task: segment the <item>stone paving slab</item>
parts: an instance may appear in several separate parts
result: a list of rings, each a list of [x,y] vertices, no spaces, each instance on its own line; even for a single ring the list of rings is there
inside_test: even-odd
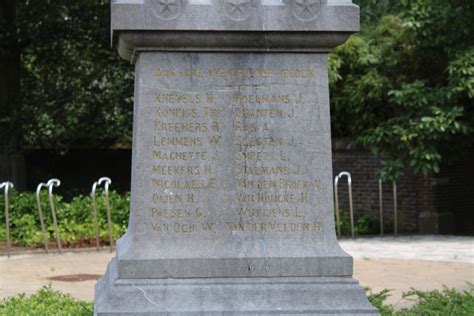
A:
[[[422,260],[429,261],[441,261],[446,262],[469,263],[474,264],[474,237],[446,236],[428,236],[403,236],[395,237],[391,236],[371,238],[345,239],[340,241],[341,247],[357,259],[367,258],[378,259]]]

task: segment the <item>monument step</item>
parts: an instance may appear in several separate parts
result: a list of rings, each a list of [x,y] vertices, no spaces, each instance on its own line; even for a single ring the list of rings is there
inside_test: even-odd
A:
[[[352,269],[353,259],[349,256],[321,256],[317,257],[251,258],[240,257],[240,258],[199,258],[177,259],[119,259],[118,264],[118,273],[121,278],[129,279],[160,278],[190,278],[251,277],[272,277],[329,276],[333,277],[352,276],[353,271]]]

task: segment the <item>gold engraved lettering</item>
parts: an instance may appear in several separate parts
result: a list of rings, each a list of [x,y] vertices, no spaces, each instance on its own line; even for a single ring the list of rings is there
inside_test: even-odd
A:
[[[154,113],[155,117],[162,118],[195,118],[199,117],[198,113],[196,109],[171,108],[168,108],[156,107]]]
[[[203,77],[203,70],[198,68],[195,68],[191,69],[184,69],[180,70],[180,76],[183,77]]]
[[[196,231],[196,225],[192,223],[190,224],[188,224],[176,222],[173,225],[173,231],[176,233],[192,233]]]
[[[178,194],[172,194],[172,193],[164,195],[157,194],[155,193],[152,198],[153,203],[158,204],[170,204],[181,203],[183,202],[183,198],[182,195]]]
[[[260,222],[252,222],[254,221],[242,222],[235,223],[237,222],[227,222],[227,226],[230,231],[242,231],[264,233],[270,232],[281,233],[311,232],[321,232],[321,223],[317,221],[311,222],[280,222],[276,221]]]
[[[271,161],[275,160],[274,153],[272,152],[245,152],[237,151],[235,157],[237,161]]]
[[[157,174],[164,175],[199,175],[201,174],[200,167],[198,166],[177,166],[157,165],[153,165],[152,168],[152,172]]]
[[[282,178],[276,180],[269,180],[261,179],[257,180],[241,179],[237,179],[235,183],[238,188],[249,189],[258,189],[262,190],[269,189],[294,190],[306,190],[311,188],[315,189],[316,188],[314,183],[306,180],[293,180]]]
[[[213,174],[212,170],[212,166],[210,165],[205,165],[204,168],[204,173],[208,175],[212,175]]]
[[[155,76],[158,77],[175,77],[176,75],[176,71],[173,69],[165,69],[157,68],[155,71]]]
[[[308,78],[312,78],[316,76],[315,71],[314,69],[281,69],[279,75],[283,78],[298,78],[303,79]]]
[[[235,211],[236,215],[240,217],[272,217],[276,218],[278,217],[282,217],[286,218],[291,217],[292,211],[291,209],[265,208],[236,208]]]
[[[298,208],[295,208],[295,212],[294,217],[297,218],[304,218],[305,216],[301,213],[299,212]]]
[[[169,230],[169,225],[165,223],[163,224],[155,223],[151,223],[153,229],[158,232],[168,232]]]
[[[171,190],[200,190],[217,189],[217,179],[213,178],[208,179],[210,180],[201,180],[203,179],[195,180],[170,180],[156,179],[152,179],[152,186],[157,189],[164,190],[168,189]]]
[[[254,94],[244,95],[239,93],[235,93],[233,96],[233,101],[240,104],[289,104],[290,102],[290,96],[288,95],[260,95]]]
[[[235,183],[237,187],[237,188],[244,189],[254,189],[267,190],[274,189],[278,188],[278,182],[274,180],[267,180],[261,179],[257,180],[241,179],[237,179]]]
[[[218,113],[217,109],[215,108],[209,108],[211,107],[204,106],[203,108],[204,116],[214,118],[212,119],[217,119]]]
[[[207,160],[208,158],[207,152],[171,152],[157,151],[153,151],[153,157],[157,159],[164,160],[169,160],[173,161],[176,160],[180,161]]]
[[[265,147],[267,146],[272,147],[279,146],[283,146],[284,143],[282,138],[276,137],[246,137],[236,136],[235,139],[235,145],[239,146],[258,147]]]
[[[286,78],[296,84],[307,82],[299,79],[308,79],[317,76],[314,68],[283,68],[274,70],[262,68],[187,68],[177,69],[157,68],[155,75],[166,79],[156,79],[171,83],[176,80],[171,77],[202,78],[207,76],[206,83],[213,87],[225,87],[225,95],[222,101],[220,92],[166,90],[158,88],[154,96],[156,102],[151,112],[153,144],[152,150],[154,159],[147,180],[153,188],[148,214],[151,221],[151,228],[158,233],[189,234],[202,231],[210,234],[219,229],[264,234],[314,233],[321,231],[321,223],[306,214],[308,205],[299,207],[313,199],[313,190],[320,188],[320,181],[310,179],[300,179],[305,167],[300,160],[289,163],[297,155],[290,146],[300,146],[301,142],[282,132],[272,133],[281,126],[278,119],[287,121],[300,116],[300,108],[306,98],[300,94],[283,90],[266,90],[266,80],[252,80],[256,78]],[[214,214],[218,209],[202,209],[197,206],[208,198],[199,195],[205,191],[216,190],[224,184],[232,184],[236,190],[226,210],[232,218],[218,223],[205,222],[210,214]],[[227,170],[233,175],[221,184],[222,171],[220,162],[230,158],[235,161],[234,170]],[[219,145],[229,142],[235,147],[228,150]],[[207,146],[213,146],[211,152],[201,151]],[[229,138],[221,133],[230,129],[231,133]]]
[[[284,118],[284,111],[281,109],[260,109],[240,108],[235,108],[233,112],[234,116],[240,118]]]
[[[221,136],[208,136],[208,138],[209,144],[214,145],[218,145],[221,138]]]
[[[309,181],[303,180],[292,180],[280,178],[279,181],[279,188],[284,190],[295,189],[308,189],[309,187]]]
[[[184,94],[164,93],[156,93],[155,95],[155,99],[157,103],[164,104],[200,104],[201,100],[201,96],[196,94]]]
[[[169,220],[171,219],[186,218],[193,217],[195,213],[193,210],[185,209],[164,209],[154,208],[154,207],[150,209],[150,216],[152,217],[156,217],[165,219]]]
[[[245,124],[239,121],[240,122],[234,122],[233,124],[233,128],[235,131],[246,132],[252,132],[256,133],[257,131],[257,125],[254,123],[247,123]]]
[[[272,70],[270,69],[256,68],[258,69],[250,68],[241,69],[235,68],[208,68],[208,77],[235,78],[244,78],[259,77],[263,77],[263,78],[272,76]]]
[[[194,132],[192,133],[199,132],[207,132],[208,128],[207,123],[193,122],[184,122],[174,123],[162,122],[158,120],[155,120],[154,125],[154,130],[157,132]]]
[[[265,192],[260,192],[257,194],[250,194],[239,192],[236,195],[237,201],[241,203],[253,203],[272,204],[287,203],[292,204],[296,204],[297,199],[295,195],[291,193],[287,194],[272,194]]]
[[[206,98],[206,102],[209,103],[214,103],[214,94],[212,93],[207,93]]]
[[[249,166],[238,166],[237,165],[236,170],[237,175],[288,175],[289,171],[288,172],[288,167],[284,166],[268,167],[270,166],[259,166],[255,167]]]
[[[192,193],[188,193],[186,197],[187,202],[190,203],[194,203],[194,194]]]
[[[237,194],[236,192],[237,201],[240,203],[254,203],[255,201],[255,195],[251,194],[249,194],[238,192]]]
[[[309,199],[308,201],[308,193],[306,192],[301,192],[300,197],[301,204],[302,203],[308,203]]]
[[[286,157],[283,151],[280,151],[279,157],[281,161],[287,161],[289,160],[287,156]]]
[[[320,181],[318,180],[314,180],[313,183],[313,188],[315,189],[319,189],[320,187]]]
[[[202,210],[200,208],[196,208],[195,213],[196,217],[198,218],[202,217]]]
[[[213,227],[214,223],[204,223],[201,225],[203,230],[206,231],[211,232],[209,231],[213,231]]]
[[[173,146],[177,147],[178,146],[186,147],[201,146],[203,145],[203,140],[199,137],[160,137],[154,136],[154,146],[160,147]]]
[[[291,193],[289,194],[270,194],[265,192],[261,192],[257,194],[257,198],[256,202],[259,203],[296,203],[296,199],[295,195]]]
[[[219,152],[217,151],[215,151],[214,155],[212,157],[213,160],[218,161],[220,160]]]
[[[294,118],[295,116],[295,108],[293,107],[292,106],[289,110],[288,117],[290,118]]]

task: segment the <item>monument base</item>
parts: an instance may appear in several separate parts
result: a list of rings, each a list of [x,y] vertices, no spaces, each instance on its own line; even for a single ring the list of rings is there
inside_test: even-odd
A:
[[[364,291],[357,281],[350,277],[309,277],[241,278],[160,279],[118,279],[116,258],[110,263],[105,276],[96,284],[94,315],[154,315],[177,314],[256,314],[260,315],[271,314],[330,315],[378,315],[377,311],[368,301]]]

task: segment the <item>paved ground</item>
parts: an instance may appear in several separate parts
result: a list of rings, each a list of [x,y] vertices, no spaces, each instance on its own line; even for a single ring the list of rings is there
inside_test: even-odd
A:
[[[341,240],[341,246],[355,258],[354,275],[363,285],[372,288],[375,292],[387,288],[394,290],[389,302],[399,307],[408,306],[410,302],[401,300],[401,293],[408,291],[411,287],[423,290],[441,289],[444,285],[462,290],[467,288],[467,282],[474,283],[474,238],[450,237],[401,237],[396,239],[392,238],[377,238],[350,240]],[[35,292],[42,286],[50,282],[48,278],[67,275],[77,274],[100,275],[104,273],[107,265],[113,255],[105,250],[100,252],[91,251],[87,252],[66,253],[62,255],[52,254],[47,255],[35,254],[15,255],[10,258],[0,257],[0,298],[12,296],[22,292],[29,294]],[[96,280],[76,281],[78,282],[51,281],[53,288],[70,294],[77,298],[89,301],[93,301],[93,288]]]
[[[340,242],[341,246],[355,258],[360,259],[366,258],[387,259],[414,260],[438,261],[445,262],[468,263],[474,264],[474,237],[435,236],[404,236],[400,237],[366,238],[361,238],[353,240],[347,239]]]

